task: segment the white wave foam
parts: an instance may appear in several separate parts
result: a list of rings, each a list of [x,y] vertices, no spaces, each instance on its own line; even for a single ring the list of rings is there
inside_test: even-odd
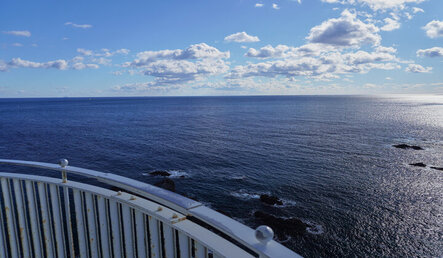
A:
[[[296,202],[292,200],[285,199],[281,199],[283,203],[284,204],[280,206],[283,207],[295,206],[296,204]]]
[[[170,170],[166,172],[169,172],[171,175],[168,177],[174,178],[187,177],[185,178],[189,177],[189,174],[187,172],[174,170]]]
[[[249,193],[244,190],[242,190],[235,192],[231,192],[230,194],[235,197],[241,199],[246,199],[244,200],[251,199],[258,199],[260,198],[260,194],[254,193]]]
[[[324,230],[322,226],[318,224],[316,224],[308,220],[301,220],[307,225],[306,232],[307,232],[311,234],[318,235],[323,234],[324,232]]]
[[[270,193],[268,192],[262,192],[252,193],[247,191],[243,189],[240,190],[235,192],[231,192],[230,195],[240,199],[248,200],[253,199],[260,199],[260,195],[265,194],[270,195]],[[283,205],[274,205],[272,206],[279,207],[288,207],[297,205],[295,201],[281,198],[280,200],[283,202]]]

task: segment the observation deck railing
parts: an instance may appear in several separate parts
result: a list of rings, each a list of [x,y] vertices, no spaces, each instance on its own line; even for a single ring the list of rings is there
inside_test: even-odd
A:
[[[63,178],[58,178],[25,174],[0,172],[0,257],[169,257],[199,257],[301,257],[292,251],[273,240],[273,232],[269,227],[261,226],[254,230],[193,200],[172,192],[135,180],[113,174],[69,166],[67,160],[62,159],[59,164],[0,159],[2,164],[25,166],[60,171]],[[67,180],[68,173],[96,180],[103,184],[88,184]]]

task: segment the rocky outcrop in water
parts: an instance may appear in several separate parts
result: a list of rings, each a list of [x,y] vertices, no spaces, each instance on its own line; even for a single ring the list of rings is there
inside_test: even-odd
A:
[[[423,148],[419,146],[404,144],[395,144],[397,145],[393,145],[393,147],[401,149],[408,149],[419,150],[423,150]]]
[[[275,233],[279,238],[283,238],[288,235],[297,235],[305,233],[307,228],[307,224],[306,224],[299,219],[295,218],[288,218],[288,219],[276,217],[270,214],[260,211],[255,211],[254,216],[261,224],[267,225],[273,229]]]
[[[169,172],[161,170],[157,170],[155,171],[149,172],[150,175],[155,176],[160,176],[169,177],[171,174]]]
[[[283,205],[283,203],[278,197],[265,194],[261,194],[263,195],[260,195],[260,201],[266,204],[273,205]]]
[[[412,166],[422,167],[426,167],[426,164],[425,164],[421,162],[417,162],[419,163],[414,163],[408,164]]]
[[[429,168],[433,169],[443,171],[443,167],[438,167],[432,166]]]
[[[175,192],[175,185],[174,181],[168,178],[166,178],[154,184],[155,186],[160,187],[167,190],[174,192]]]

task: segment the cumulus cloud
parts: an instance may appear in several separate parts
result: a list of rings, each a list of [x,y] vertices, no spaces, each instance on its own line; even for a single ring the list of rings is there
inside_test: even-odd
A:
[[[377,46],[375,49],[376,49],[376,52],[383,53],[389,53],[393,54],[397,52],[397,49],[396,49],[392,47]]]
[[[82,56],[77,56],[70,60],[59,59],[54,61],[42,62],[38,62],[26,60],[19,58],[14,58],[10,61],[6,63],[0,60],[0,71],[6,71],[10,69],[24,68],[45,69],[49,69],[51,68],[59,70],[64,70],[71,69],[75,70],[92,69],[98,69],[99,67],[98,63],[93,63],[91,59],[87,62],[85,62],[85,58]]]
[[[243,31],[244,32],[240,32],[229,35],[224,38],[225,41],[230,42],[257,42],[261,40],[256,36],[252,36]]]
[[[234,67],[227,78],[242,78],[255,76],[272,77],[270,78],[281,76],[289,78],[296,76],[305,76],[319,79],[336,78],[341,74],[352,73],[366,73],[373,69],[381,69],[386,70],[399,69],[398,60],[394,54],[396,49],[388,47],[379,47],[373,52],[359,51],[342,53],[336,50],[324,49],[316,49],[316,45],[307,45],[296,48],[281,45],[274,48],[270,45],[258,50],[253,51],[249,50],[245,55],[261,58],[277,58],[281,59],[244,65]],[[306,55],[301,50],[307,49],[315,49],[316,55]]]
[[[393,19],[389,18],[386,18],[384,19],[385,25],[380,28],[381,30],[386,31],[390,31],[401,28],[400,27],[400,24],[398,20]]]
[[[356,14],[346,10],[344,10],[339,18],[333,18],[326,21],[319,25],[312,28],[308,36],[306,39],[313,43],[319,43],[332,45],[342,47],[358,47],[365,44],[379,45],[381,39],[380,35],[377,34],[379,30],[374,24],[367,24],[356,18]]]
[[[433,67],[426,67],[426,68],[420,65],[416,64],[409,64],[405,71],[413,73],[427,73],[431,72],[432,68]]]
[[[262,58],[260,59],[273,58],[281,58],[286,57],[290,55],[295,55],[296,50],[295,48],[284,45],[278,45],[275,47],[270,46],[272,45],[267,45],[257,50],[253,48],[249,48],[248,52],[244,55],[248,57]]]
[[[123,49],[125,48],[117,50],[114,52],[117,54],[122,54],[126,55],[129,54],[130,50],[128,49]]]
[[[2,60],[0,60],[0,72],[8,71],[7,70],[8,68],[6,63]]]
[[[261,3],[257,3],[256,2],[255,7],[262,7],[265,5]]]
[[[137,59],[123,64],[124,67],[130,67],[139,68],[144,75],[154,77],[154,81],[156,86],[182,83],[186,83],[197,80],[207,76],[225,73],[229,70],[229,66],[224,59],[229,58],[230,52],[221,52],[216,48],[203,43],[192,45],[185,49],[150,51],[141,52],[137,54]]]
[[[417,56],[422,57],[443,57],[443,48],[441,47],[432,47],[434,48],[424,49],[420,49],[416,52]]]
[[[94,51],[84,49],[82,48],[78,48],[77,51],[79,53],[86,56],[91,56],[93,52]]]
[[[88,68],[94,69],[98,69],[100,67],[96,64],[88,64],[80,63],[81,62],[72,64],[72,69],[77,70],[82,70]]]
[[[272,6],[272,8],[277,10],[281,8],[275,3],[273,3]]]
[[[424,26],[423,29],[425,30],[428,37],[433,38],[443,37],[443,21],[441,21],[433,20]]]
[[[67,22],[63,25],[68,26],[72,26],[70,27],[85,29],[92,28],[92,25],[88,24],[78,24],[71,22]]]
[[[244,56],[251,57],[260,59],[279,58],[300,57],[309,56],[313,56],[318,55],[323,52],[337,50],[332,46],[314,43],[310,43],[297,47],[293,47],[285,45],[278,45],[274,47],[271,45],[267,45],[259,49],[249,48],[248,52]]]
[[[229,52],[221,52],[216,48],[208,45],[204,43],[199,44],[194,44],[183,50],[182,49],[170,50],[151,51],[147,51],[141,52],[136,55],[137,59],[129,63],[125,63],[125,66],[132,66],[136,67],[143,66],[158,60],[169,60],[204,59],[223,59],[231,57]]]
[[[67,61],[61,59],[53,61],[46,62],[40,63],[42,62],[34,62],[26,60],[24,60],[20,58],[14,58],[9,62],[7,63],[7,67],[10,68],[46,68],[44,69],[52,68],[56,69],[63,70],[67,69],[68,66]]]
[[[15,30],[17,31],[3,31],[4,34],[7,34],[17,36],[29,37],[31,36],[31,32],[26,30],[21,31]]]
[[[424,10],[420,8],[416,7],[413,7],[412,9],[414,14],[417,13],[421,12],[424,13]]]
[[[351,4],[360,4],[369,7],[375,11],[381,10],[381,11],[389,9],[404,9],[406,4],[410,3],[417,4],[422,2],[425,0],[322,0],[322,2],[330,3]]]
[[[102,49],[98,51],[94,51],[81,48],[79,48],[78,47],[77,52],[85,56],[107,57],[110,57],[116,55],[114,54],[119,54],[126,55],[131,51],[129,50],[124,48],[113,51],[109,50],[110,49],[102,48]]]

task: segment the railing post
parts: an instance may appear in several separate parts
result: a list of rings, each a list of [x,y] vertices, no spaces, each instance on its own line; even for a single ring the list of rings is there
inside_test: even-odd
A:
[[[65,168],[68,164],[68,160],[66,159],[60,159],[59,161],[59,165],[63,168]],[[67,174],[66,170],[62,170],[62,181],[63,183],[67,183]]]

